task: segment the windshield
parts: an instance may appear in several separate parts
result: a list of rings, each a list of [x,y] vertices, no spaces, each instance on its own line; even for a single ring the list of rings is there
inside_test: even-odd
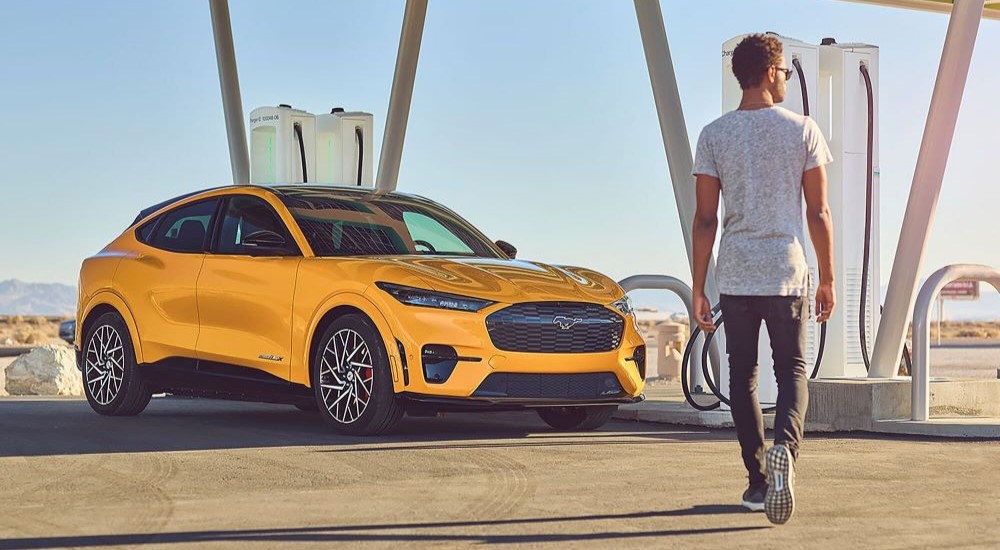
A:
[[[465,221],[443,208],[431,203],[398,196],[383,196],[359,193],[356,198],[322,191],[304,189],[284,192],[279,196],[297,223],[317,256],[409,255],[413,254],[500,258],[500,253],[488,239]]]

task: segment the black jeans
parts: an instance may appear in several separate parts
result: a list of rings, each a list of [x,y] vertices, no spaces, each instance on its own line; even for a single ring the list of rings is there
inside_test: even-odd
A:
[[[730,391],[731,411],[746,468],[751,483],[765,481],[764,452],[764,428],[761,410],[757,396],[758,380],[758,347],[760,327],[763,320],[769,334],[778,393],[774,428],[775,444],[784,444],[797,459],[808,403],[807,371],[804,355],[808,317],[808,298],[801,296],[744,296],[722,295],[720,301],[726,334],[726,344],[730,370]]]

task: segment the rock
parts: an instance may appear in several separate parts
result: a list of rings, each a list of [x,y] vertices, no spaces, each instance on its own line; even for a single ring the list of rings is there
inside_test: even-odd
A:
[[[9,358],[0,358],[0,397],[8,395],[6,391],[6,383],[5,385],[6,375],[5,377],[6,368],[13,359]]]
[[[49,395],[78,396],[83,395],[82,377],[77,368],[73,350],[67,347],[47,345],[36,348],[27,354],[20,356],[6,368],[6,392],[11,395]]]

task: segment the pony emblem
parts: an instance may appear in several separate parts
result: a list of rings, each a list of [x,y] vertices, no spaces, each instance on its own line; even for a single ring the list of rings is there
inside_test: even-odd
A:
[[[563,330],[567,330],[580,323],[584,320],[580,318],[573,318],[562,316],[556,316],[553,320],[553,324],[557,325]]]

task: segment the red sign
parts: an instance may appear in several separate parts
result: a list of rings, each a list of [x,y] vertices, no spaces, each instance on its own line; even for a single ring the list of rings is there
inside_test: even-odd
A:
[[[943,287],[939,295],[940,299],[959,300],[975,300],[979,299],[979,281],[959,280],[950,283]]]

